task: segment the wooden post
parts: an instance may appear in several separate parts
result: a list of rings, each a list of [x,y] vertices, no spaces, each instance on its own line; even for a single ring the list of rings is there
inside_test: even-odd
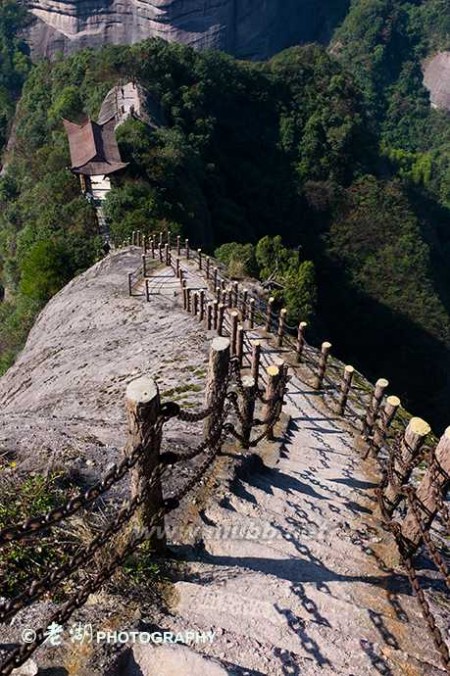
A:
[[[185,252],[187,260],[189,260],[190,256],[189,241],[189,239],[185,239]]]
[[[131,236],[131,245],[134,246],[135,244],[135,237],[136,233],[133,229]]]
[[[198,314],[199,297],[198,292],[194,292],[193,297],[193,313],[196,318]]]
[[[180,259],[178,256],[176,259],[176,268],[175,273],[176,271],[176,277],[179,278],[180,274]]]
[[[255,404],[255,382],[253,376],[242,376],[242,382],[243,390],[241,394],[241,404],[242,426],[241,430],[244,441],[242,443],[243,448],[248,449],[250,446],[250,437],[254,418]]]
[[[222,304],[226,307],[227,303],[227,292],[222,287],[220,294]]]
[[[283,339],[285,334],[285,326],[286,322],[287,310],[288,309],[284,308],[280,310],[278,326],[278,330],[277,345],[278,347],[282,347],[283,343]]]
[[[365,418],[363,434],[367,440],[371,437],[385,391],[389,384],[388,380],[382,378],[376,381],[374,392],[366,412],[366,418]]]
[[[307,322],[300,322],[298,329],[297,339],[296,352],[296,359],[297,363],[301,363],[301,361],[305,344],[305,340],[304,336],[307,326]]]
[[[388,396],[384,408],[380,413],[374,430],[373,441],[374,448],[378,453],[385,441],[388,430],[400,406],[401,402],[397,396]]]
[[[151,249],[151,253],[153,260],[155,257],[155,242],[153,236],[150,241]]]
[[[210,256],[206,257],[206,279],[209,280],[210,278]]]
[[[208,330],[212,330],[212,315],[213,313],[212,304],[210,301],[207,306],[207,328]]]
[[[197,251],[198,255],[198,263],[199,269],[201,272],[202,268],[202,250],[200,247]]]
[[[191,313],[192,309],[192,304],[191,291],[192,291],[190,287],[187,287],[186,290],[187,306],[186,308],[188,313]]]
[[[213,327],[217,332],[218,322],[218,302],[219,301],[215,300],[212,302],[213,316]]]
[[[180,257],[181,255],[181,248],[180,237],[181,236],[177,235],[176,240],[176,244],[177,256]]]
[[[244,288],[243,290],[242,309],[242,321],[245,322],[247,318],[247,313],[248,293],[248,289]]]
[[[183,279],[182,282],[183,302],[183,309],[187,311],[188,305],[187,282],[187,280]]]
[[[215,337],[211,344],[205,396],[205,408],[212,408],[212,412],[205,420],[203,428],[203,434],[205,439],[214,434],[215,429],[220,424],[223,413],[223,409],[226,392],[223,387],[223,385],[228,376],[230,357],[230,342],[228,338],[220,337]]]
[[[162,433],[159,425],[160,409],[160,400],[158,386],[152,378],[142,377],[128,384],[126,392],[126,406],[128,422],[128,442],[125,449],[125,455],[129,456],[137,446],[142,446],[144,451],[137,463],[131,471],[131,498],[141,495],[145,498],[143,504],[138,511],[138,518],[142,525],[150,529],[151,533],[150,544],[155,550],[160,551],[164,549],[166,543],[163,516],[155,521],[155,516],[163,506],[163,499],[161,482],[156,472],[159,464],[160,450]]]
[[[162,248],[163,242],[163,234],[162,230],[159,234],[159,244]]]
[[[158,244],[159,258],[160,262],[163,262],[163,251],[162,244],[160,243]]]
[[[228,308],[231,309],[233,305],[233,303],[232,290],[230,286],[228,289]]]
[[[416,491],[418,513],[426,530],[429,529],[438,511],[438,495],[444,502],[449,487],[450,467],[450,427],[448,427],[440,439],[434,451],[434,465],[429,466],[422,479]],[[422,541],[422,533],[411,507],[409,507],[400,531],[405,539],[410,555],[414,552]]]
[[[147,253],[147,237],[144,233],[143,238],[143,250],[144,254]]]
[[[132,281],[132,274],[134,273],[128,273],[128,286],[129,294],[130,296],[134,295],[132,293],[133,286]]]
[[[214,267],[213,272],[213,286],[214,290],[217,288],[218,284],[218,268],[216,267]]]
[[[266,319],[265,330],[266,332],[270,332],[271,328],[271,322],[273,307],[274,301],[275,303],[275,298],[271,296],[268,300],[267,306]]]
[[[326,370],[327,363],[331,347],[332,347],[331,343],[327,342],[322,343],[320,356],[319,363],[319,371],[315,383],[314,387],[317,389],[321,389]]]
[[[215,293],[217,302],[219,302],[221,298],[221,290],[220,286],[217,286],[215,290]]]
[[[265,392],[265,398],[266,402],[263,408],[262,415],[262,419],[270,421],[274,414],[276,409],[280,386],[281,372],[278,366],[274,365],[270,365],[266,370],[267,378],[267,382]],[[275,421],[267,423],[266,428],[267,439],[273,441],[274,437],[273,432]]]
[[[242,326],[238,326],[237,332],[236,345],[236,354],[239,360],[239,364],[241,368],[243,363],[244,343],[244,329]]]
[[[145,254],[142,254],[142,263],[143,277],[145,278],[147,275],[146,261],[146,257]]]
[[[249,325],[250,329],[254,329],[255,319],[255,300],[254,298],[250,298],[249,305],[250,303],[249,312]]]
[[[167,230],[166,237],[167,235],[167,239],[166,241],[170,249],[171,239],[171,231],[169,230]]]
[[[150,302],[150,295],[149,282],[149,278],[145,279],[145,283],[146,299],[147,302]]]
[[[234,302],[233,306],[237,309],[238,309],[239,295],[239,286],[238,282],[234,281],[232,286],[233,288],[233,292]]]
[[[234,310],[231,314],[231,355],[234,356],[237,354],[237,339],[238,317],[238,312]]]
[[[394,460],[392,471],[396,482],[400,485],[407,483],[412,472],[408,465],[417,454],[431,430],[430,426],[423,419],[414,416],[410,421],[406,430],[400,446],[399,452],[400,458]],[[385,510],[389,516],[391,516],[403,498],[398,492],[397,487],[392,485],[389,481],[384,493],[383,499]]]
[[[261,344],[259,340],[253,340],[252,343],[251,369],[251,374],[254,380],[256,389],[258,387],[260,370],[261,350]]]
[[[225,310],[225,305],[221,302],[218,307],[218,322],[217,331],[219,336],[223,335],[224,316]]]
[[[167,243],[164,245],[165,255],[165,261],[166,265],[170,265],[170,262],[169,258],[170,254],[169,250],[169,246]]]
[[[204,321],[205,307],[205,291],[202,289],[199,294],[199,321],[202,322]]]
[[[353,378],[354,374],[354,367],[350,365],[345,365],[344,370],[343,379],[341,385],[341,391],[340,398],[338,406],[338,414],[342,416],[344,415]]]

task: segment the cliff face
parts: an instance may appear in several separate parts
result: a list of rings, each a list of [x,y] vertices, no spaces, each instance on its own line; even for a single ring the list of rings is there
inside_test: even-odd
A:
[[[331,16],[336,12],[336,0],[61,0],[28,0],[28,8],[36,18],[27,35],[34,56],[50,56],[59,50],[69,53],[87,46],[94,47],[109,43],[116,44],[131,44],[152,36],[189,44],[197,48],[211,48],[224,50],[240,58],[263,59],[295,43],[324,39],[330,31]],[[346,5],[347,0],[342,0],[342,6]]]

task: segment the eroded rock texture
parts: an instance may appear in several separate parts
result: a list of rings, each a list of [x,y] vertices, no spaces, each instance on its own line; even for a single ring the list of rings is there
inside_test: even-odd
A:
[[[106,43],[129,44],[154,36],[203,48],[221,49],[242,58],[258,59],[267,57],[293,44],[325,38],[330,31],[331,15],[335,16],[337,0],[60,0],[28,0],[28,7],[37,20],[28,30],[28,37],[33,54],[50,56],[59,50],[68,53],[87,46],[96,47]]]

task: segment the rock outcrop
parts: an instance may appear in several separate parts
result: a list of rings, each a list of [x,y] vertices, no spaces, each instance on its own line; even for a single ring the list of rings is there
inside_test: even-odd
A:
[[[450,52],[441,52],[436,54],[425,62],[424,67],[424,86],[430,91],[430,99],[432,107],[450,110]]]
[[[109,43],[116,44],[131,44],[153,36],[171,41],[186,43],[198,48],[212,48],[224,50],[241,58],[263,59],[287,47],[297,43],[325,38],[330,30],[330,17],[336,14],[336,4],[334,0],[245,0],[28,0],[28,8],[37,20],[28,30],[28,40],[35,56],[50,56],[57,51],[68,53],[87,46],[94,47]]]

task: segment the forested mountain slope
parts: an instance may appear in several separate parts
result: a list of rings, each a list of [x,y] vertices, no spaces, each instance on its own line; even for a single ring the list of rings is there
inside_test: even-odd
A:
[[[0,181],[0,246],[3,281],[12,299],[0,307],[0,346],[3,369],[11,362],[39,306],[77,271],[92,263],[99,245],[92,208],[80,195],[77,179],[68,172],[69,154],[61,119],[97,115],[104,95],[115,83],[137,79],[161,104],[168,126],[154,132],[138,121],[129,121],[117,131],[123,157],[131,165],[117,181],[106,205],[113,235],[120,240],[136,228],[179,230],[210,252],[227,241],[246,244],[246,258],[253,274],[281,276],[292,321],[308,316],[312,339],[332,338],[334,352],[372,377],[387,376],[406,406],[438,427],[445,426],[449,385],[450,309],[448,253],[450,249],[449,122],[447,113],[431,109],[420,71],[421,60],[435,48],[445,48],[447,7],[439,1],[419,4],[373,0],[355,1],[328,49],[312,45],[288,49],[264,63],[239,62],[217,52],[195,52],[188,47],[151,40],[128,47],[108,47],[36,64],[27,79],[17,111],[15,149],[8,155],[8,170]],[[279,234],[295,256],[271,238]]]

